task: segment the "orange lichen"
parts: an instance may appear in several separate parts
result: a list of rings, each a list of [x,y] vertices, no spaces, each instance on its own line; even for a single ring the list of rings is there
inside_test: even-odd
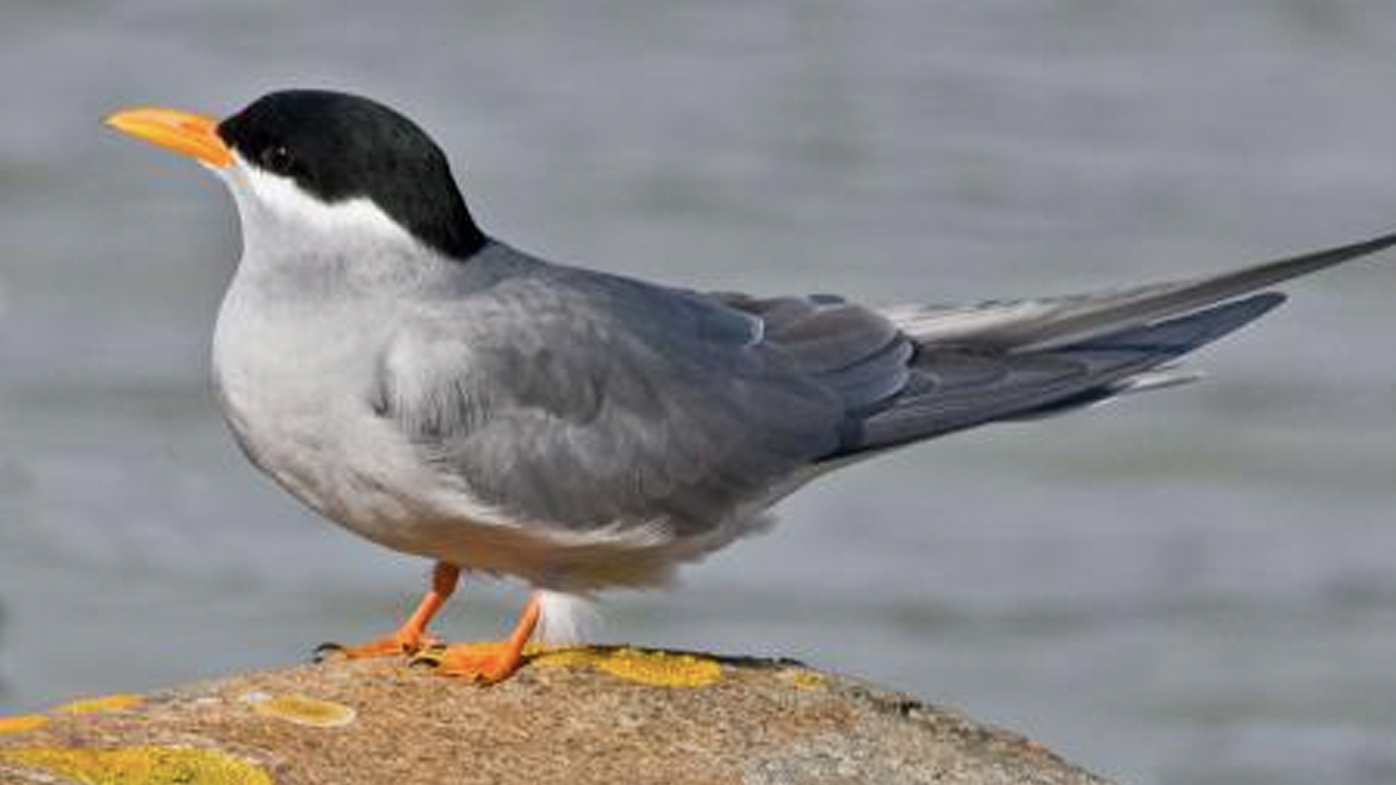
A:
[[[565,666],[585,665],[627,680],[654,686],[677,687],[703,687],[714,683],[722,679],[722,665],[715,660],[695,655],[632,649],[573,648],[552,651],[537,656],[536,661],[542,664]]]
[[[298,694],[270,697],[253,702],[253,710],[259,714],[284,720],[301,725],[323,728],[344,727],[354,722],[357,715],[353,708],[345,705],[321,700]]]
[[[138,707],[144,703],[144,699],[140,695],[118,694],[107,696],[75,701],[56,707],[54,711],[66,714],[89,714],[120,711]]]
[[[0,717],[0,734],[10,734],[21,733],[41,728],[49,724],[50,718],[40,715],[24,715],[22,716]]]
[[[273,785],[273,780],[262,768],[214,750],[165,747],[131,747],[112,749],[44,748],[0,750],[0,761],[41,770],[47,774],[71,779],[89,785]]]

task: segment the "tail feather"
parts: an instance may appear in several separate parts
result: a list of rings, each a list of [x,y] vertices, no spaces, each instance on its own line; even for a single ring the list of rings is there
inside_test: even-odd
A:
[[[949,344],[1004,351],[1028,351],[1061,347],[1115,331],[1191,312],[1395,246],[1396,232],[1365,241],[1260,264],[1218,275],[1111,291],[1052,298],[983,303],[966,306],[905,306],[888,309],[882,313],[914,340],[923,344]]]
[[[999,420],[1041,417],[1100,402],[1143,385],[1158,386],[1171,379],[1149,374],[1156,369],[1253,321],[1284,302],[1284,294],[1263,293],[1160,322],[1127,328],[1055,348],[1004,352],[971,348],[922,345],[913,365],[916,377],[904,392],[862,420],[837,457],[896,446]]]
[[[588,640],[599,620],[596,603],[590,596],[547,590],[539,590],[541,613],[536,637],[543,644],[556,646],[580,644]]]

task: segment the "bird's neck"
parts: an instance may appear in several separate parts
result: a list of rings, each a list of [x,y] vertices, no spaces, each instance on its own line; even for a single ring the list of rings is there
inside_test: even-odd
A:
[[[468,260],[488,243],[489,239],[478,226],[459,194],[455,193],[454,198],[433,204],[423,204],[418,208],[397,216],[418,238],[438,252],[457,261]]]

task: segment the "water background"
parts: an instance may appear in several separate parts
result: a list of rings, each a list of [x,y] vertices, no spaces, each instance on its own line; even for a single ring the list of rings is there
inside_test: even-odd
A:
[[[450,151],[476,215],[495,234],[544,255],[676,283],[762,293],[835,291],[873,302],[968,299],[1077,290],[1189,274],[1367,236],[1396,226],[1396,5],[1382,0],[972,2],[386,2],[207,3],[8,0],[0,10],[0,678],[0,711],[25,711],[84,694],[148,689],[230,671],[296,663],[321,639],[362,640],[391,627],[423,585],[427,566],[356,540],[305,511],[247,466],[222,427],[206,384],[210,322],[238,250],[234,210],[220,186],[185,160],[136,145],[98,126],[110,109],[148,102],[224,114],[277,86],[332,86],[384,97],[421,122]],[[605,639],[797,658],[899,687],[1028,734],[1093,770],[1135,784],[1396,783],[1396,263],[1361,265],[1295,285],[1292,305],[1198,359],[1211,381],[1065,420],[976,431],[851,469],[784,503],[781,528],[691,568],[680,591],[612,597]],[[516,586],[472,582],[442,628],[458,638],[496,635],[523,596]]]

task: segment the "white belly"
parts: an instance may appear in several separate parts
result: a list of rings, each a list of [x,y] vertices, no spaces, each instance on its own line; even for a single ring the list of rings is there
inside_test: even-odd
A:
[[[213,368],[215,385],[226,419],[250,459],[295,495],[331,519],[387,545],[394,528],[387,522],[403,516],[399,495],[384,488],[384,445],[364,444],[364,428],[374,420],[370,399],[376,339],[352,318],[322,311],[310,320],[294,309],[247,308],[235,288],[223,305],[214,339]]]

